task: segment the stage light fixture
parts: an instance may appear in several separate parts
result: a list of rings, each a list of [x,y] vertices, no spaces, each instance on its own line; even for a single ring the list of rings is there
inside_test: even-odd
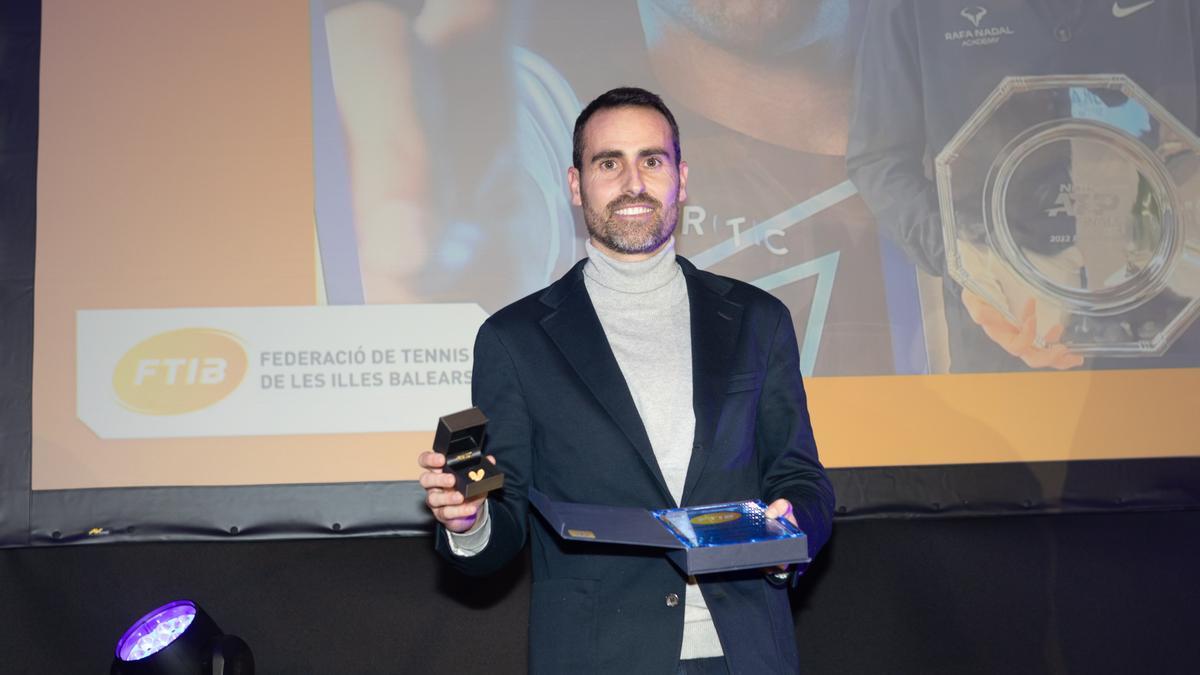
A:
[[[224,634],[207,613],[191,600],[176,600],[156,608],[136,621],[117,642],[116,653],[110,671],[110,675],[254,675],[254,664],[252,654],[245,642],[236,636]]]

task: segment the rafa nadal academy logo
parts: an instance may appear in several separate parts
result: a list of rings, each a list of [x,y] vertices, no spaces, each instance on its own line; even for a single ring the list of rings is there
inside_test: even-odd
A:
[[[983,25],[984,19],[988,14],[988,10],[981,6],[970,6],[962,9],[959,15],[972,25],[970,29],[953,30],[945,32],[945,41],[958,41],[962,47],[979,47],[998,43],[1003,37],[1013,34],[1013,30],[1007,25],[997,25],[987,26]]]
[[[247,355],[239,340],[230,333],[208,328],[189,328],[158,334],[138,343],[122,356],[114,370],[112,381],[114,391],[122,405],[135,412],[150,415],[176,415],[206,408],[225,398],[243,381],[247,368]]]

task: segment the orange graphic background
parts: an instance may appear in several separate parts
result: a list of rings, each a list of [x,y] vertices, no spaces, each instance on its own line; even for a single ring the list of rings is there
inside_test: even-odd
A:
[[[391,480],[416,478],[415,455],[430,443],[431,433],[101,441],[75,417],[75,310],[83,309],[311,305],[318,301],[313,213],[309,31],[307,3],[275,0],[262,2],[148,3],[143,2],[45,3],[43,24],[33,411],[33,488],[38,489],[154,485],[213,485]],[[1196,455],[1192,420],[1200,400],[1197,369],[1013,374],[822,378],[808,381],[810,404],[823,460],[831,467]]]
[[[401,450],[427,444],[433,433],[100,441],[75,415],[75,311],[79,309],[313,305],[317,296],[313,210],[308,3],[278,0],[268,2],[158,3],[154,2],[45,3],[43,23],[33,406],[33,489],[153,485],[201,485],[386,480],[412,477],[415,453]]]

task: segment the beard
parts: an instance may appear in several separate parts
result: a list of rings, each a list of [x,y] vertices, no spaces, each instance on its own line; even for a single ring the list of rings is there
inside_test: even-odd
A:
[[[619,197],[610,202],[602,209],[594,209],[585,196],[582,200],[584,220],[590,237],[610,250],[623,254],[640,254],[653,252],[671,237],[676,226],[678,214],[678,205],[673,203],[666,207],[652,196],[646,194],[637,197],[629,196]],[[626,220],[615,214],[618,209],[642,204],[652,209],[651,217],[644,221]]]
[[[737,2],[722,0],[643,0],[639,3],[644,21],[653,14],[651,7],[713,44],[746,56],[769,57],[786,56],[799,49],[825,42],[838,45],[845,40],[852,10],[844,0],[797,1],[793,0],[744,0]],[[651,23],[656,30],[663,29]],[[650,19],[655,23],[662,19]]]

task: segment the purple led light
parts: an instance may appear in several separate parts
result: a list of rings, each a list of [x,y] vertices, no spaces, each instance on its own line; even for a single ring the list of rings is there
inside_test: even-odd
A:
[[[166,604],[148,613],[132,625],[117,643],[117,657],[123,661],[134,661],[145,658],[168,646],[186,630],[195,617],[197,610],[195,604],[186,600],[178,600]]]

